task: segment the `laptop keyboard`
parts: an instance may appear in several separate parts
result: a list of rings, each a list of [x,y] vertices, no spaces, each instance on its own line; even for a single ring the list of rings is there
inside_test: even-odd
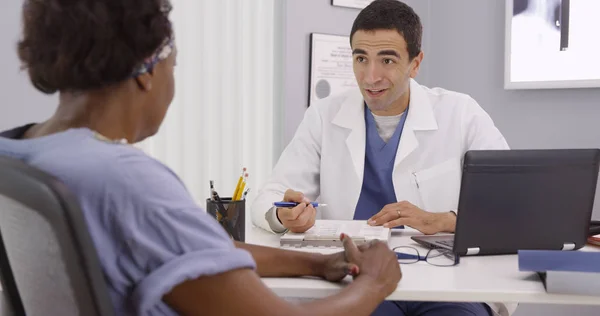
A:
[[[451,248],[453,247],[454,239],[452,238],[453,239],[441,240],[436,241],[436,243],[446,246],[450,247]]]

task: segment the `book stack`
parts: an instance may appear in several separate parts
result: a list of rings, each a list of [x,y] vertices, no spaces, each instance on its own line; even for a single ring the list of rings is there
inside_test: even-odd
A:
[[[520,250],[518,253],[519,271],[529,271],[539,273],[544,282],[547,293],[600,296],[600,251],[577,251],[531,250]]]

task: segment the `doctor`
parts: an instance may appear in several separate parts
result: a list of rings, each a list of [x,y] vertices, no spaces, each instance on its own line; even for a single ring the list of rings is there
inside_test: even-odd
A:
[[[424,56],[421,50],[422,27],[419,18],[409,6],[395,1],[374,1],[358,15],[352,28],[350,38],[353,55],[353,68],[359,88],[321,100],[309,107],[294,137],[282,154],[269,180],[259,193],[253,204],[252,217],[255,225],[274,232],[304,232],[314,224],[317,210],[308,204],[301,204],[294,208],[272,208],[274,201],[308,202],[317,198],[328,206],[317,208],[321,219],[368,220],[370,224],[391,227],[406,225],[427,234],[442,232],[454,232],[461,175],[462,158],[467,150],[484,149],[508,149],[507,143],[487,113],[468,95],[437,88],[428,88],[419,84],[415,80]]]
[[[391,227],[406,225],[427,234],[442,232],[454,232],[461,176],[461,160],[467,150],[482,149],[508,149],[507,143],[488,115],[475,100],[467,95],[438,88],[427,88],[414,81],[424,57],[421,47],[422,27],[419,17],[408,5],[396,0],[376,0],[359,13],[352,27],[350,40],[353,56],[353,69],[359,88],[321,100],[309,107],[294,137],[282,154],[270,178],[261,190],[253,203],[252,216],[254,224],[267,230],[279,233],[289,230],[293,232],[304,232],[314,225],[317,212],[322,219],[352,220],[368,220],[370,224]],[[396,302],[386,301],[379,306],[374,315],[491,315],[491,306],[499,315],[509,315],[505,304],[418,302]],[[301,203],[293,208],[272,208],[273,203],[281,200]],[[315,208],[307,202],[317,199],[328,206]]]

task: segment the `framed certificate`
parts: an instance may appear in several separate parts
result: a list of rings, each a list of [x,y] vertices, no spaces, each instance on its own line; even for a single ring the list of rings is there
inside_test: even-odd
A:
[[[349,41],[349,36],[329,35],[325,34],[311,33],[310,44],[310,62],[309,91],[309,105],[316,101],[332,95],[340,93],[358,86],[354,75],[353,68],[352,52]]]
[[[333,6],[337,6],[353,8],[362,9],[368,5],[374,0],[332,0],[332,4]]]

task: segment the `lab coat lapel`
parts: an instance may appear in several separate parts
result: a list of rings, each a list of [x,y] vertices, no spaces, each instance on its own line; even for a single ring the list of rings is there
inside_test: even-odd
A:
[[[349,134],[345,141],[347,147],[351,157],[354,166],[354,170],[359,180],[359,185],[362,184],[364,173],[365,149],[366,141],[366,130],[364,114],[364,100],[358,89],[355,93],[350,94],[348,98],[344,101],[332,122],[334,124],[350,130]]]
[[[433,111],[430,101],[421,86],[411,78],[410,87],[410,99],[408,115],[406,121],[397,150],[394,165],[394,169],[408,156],[419,147],[419,143],[416,136],[416,132],[426,130],[437,130],[438,126]]]

